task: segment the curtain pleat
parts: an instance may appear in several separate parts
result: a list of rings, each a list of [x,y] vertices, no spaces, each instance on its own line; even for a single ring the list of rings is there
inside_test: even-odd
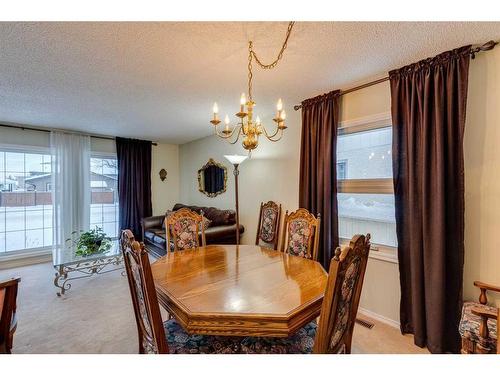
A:
[[[465,46],[390,72],[393,130],[393,166],[396,212],[396,223],[401,291],[400,316],[402,333],[413,333],[415,342],[419,347],[427,346],[432,353],[460,352],[460,340],[458,329],[461,308],[464,254],[464,176],[463,141],[467,95],[470,46]]]
[[[53,231],[54,237],[53,248],[64,248],[68,239],[76,239],[82,231],[88,230],[90,226],[90,205],[91,201],[90,178],[90,136],[58,132],[50,132],[50,143],[52,159],[52,188],[53,214]]]
[[[130,229],[137,240],[142,240],[141,220],[146,217],[152,216],[151,181],[152,142],[140,140],[123,138],[116,137],[118,167],[118,184],[119,206],[119,223],[120,231],[126,229]]]
[[[321,222],[318,260],[324,268],[328,269],[333,253],[339,242],[338,233],[337,193],[336,174],[336,154],[337,132],[339,117],[339,90],[310,99],[306,100],[302,103],[302,129],[300,159],[299,200],[299,206],[308,209],[312,214],[321,214]]]

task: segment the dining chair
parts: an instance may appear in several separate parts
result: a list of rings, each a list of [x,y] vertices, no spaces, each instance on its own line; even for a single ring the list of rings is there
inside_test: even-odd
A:
[[[281,204],[279,205],[271,200],[266,203],[262,202],[260,208],[258,226],[256,237],[255,245],[262,245],[267,247],[271,247],[276,250],[278,246],[281,212]]]
[[[300,256],[309,259],[317,260],[318,252],[320,228],[320,213],[317,218],[306,209],[301,208],[289,214],[286,210],[284,221],[284,225],[281,244],[281,250],[292,255]]]
[[[487,291],[500,293],[500,286],[496,286],[479,281],[474,281],[474,285],[480,289],[480,294],[478,302],[471,301],[467,301],[463,303],[461,319],[459,325],[459,331],[462,341],[461,354],[495,354],[500,350],[498,330],[500,326],[499,318],[500,310],[492,304],[488,304]]]
[[[337,248],[330,265],[328,278],[318,326],[315,320],[306,324],[290,337],[283,338],[189,335],[173,317],[162,323],[157,296],[148,256],[143,244],[136,242],[130,230],[123,230],[121,236],[121,242],[138,331],[139,354],[196,354],[229,354],[236,353],[259,354],[274,354],[285,353],[292,354],[323,353],[350,353],[355,318],[358,308],[370,244],[369,240],[370,236],[356,235],[343,249]]]
[[[11,350],[13,345],[13,337],[17,327],[16,308],[16,304],[18,288],[18,285],[21,279],[18,277],[0,282],[0,354],[11,354]]]
[[[201,234],[201,246],[205,246],[206,244],[204,222],[203,216],[187,208],[182,208],[165,217],[166,245],[166,251],[169,252],[173,243],[173,251],[198,248],[200,245],[200,232]]]

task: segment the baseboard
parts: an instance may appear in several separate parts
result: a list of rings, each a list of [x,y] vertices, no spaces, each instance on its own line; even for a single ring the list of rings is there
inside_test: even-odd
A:
[[[368,317],[388,325],[395,328],[400,329],[400,323],[396,321],[383,316],[363,308],[359,307],[358,308],[358,312],[359,312]]]
[[[36,264],[52,261],[52,250],[45,250],[31,253],[27,253],[16,255],[0,256],[0,269],[7,269],[26,266]]]

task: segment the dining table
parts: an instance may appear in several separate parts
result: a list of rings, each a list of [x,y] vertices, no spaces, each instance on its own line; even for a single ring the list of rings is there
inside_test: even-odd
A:
[[[327,281],[327,273],[318,262],[265,247],[250,245],[209,245],[187,250],[170,252],[152,263],[151,267],[159,304],[173,316],[188,334],[236,336],[280,337],[289,337],[299,329],[319,316]]]

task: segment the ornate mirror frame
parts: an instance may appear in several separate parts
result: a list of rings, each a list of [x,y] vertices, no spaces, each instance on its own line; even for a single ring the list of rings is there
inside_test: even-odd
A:
[[[198,177],[199,191],[209,197],[215,197],[225,192],[226,192],[228,175],[227,168],[222,164],[217,162],[212,158],[210,158],[206,164],[201,168],[198,171]],[[220,191],[212,193],[205,191],[204,186],[203,175],[204,177],[204,170],[211,166],[215,166],[224,170],[224,185],[222,189]]]

